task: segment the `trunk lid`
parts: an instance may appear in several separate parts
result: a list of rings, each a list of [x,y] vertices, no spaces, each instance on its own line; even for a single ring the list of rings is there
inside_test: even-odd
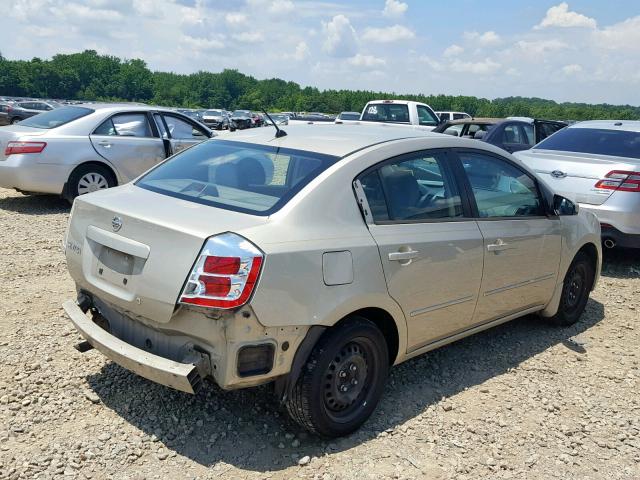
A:
[[[11,125],[0,128],[0,161],[6,160],[5,151],[7,145],[10,141],[25,140],[44,135],[48,130],[22,126],[19,124]]]
[[[613,170],[636,171],[640,170],[640,161],[629,158],[547,150],[532,149],[515,153],[514,156],[535,172],[557,193],[580,203],[595,205],[602,205],[615,190],[595,188],[595,184]]]
[[[254,216],[198,204],[156,193],[129,184],[124,186],[78,197],[75,201],[65,244],[68,268],[78,286],[121,308],[133,317],[139,316],[161,323],[169,322],[186,279],[206,239],[216,234],[230,231],[237,232],[266,223],[267,217]]]

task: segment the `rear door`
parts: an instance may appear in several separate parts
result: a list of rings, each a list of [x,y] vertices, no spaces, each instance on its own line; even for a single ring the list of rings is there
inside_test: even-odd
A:
[[[389,293],[403,309],[408,326],[408,351],[414,350],[437,340],[467,329],[472,321],[482,275],[483,249],[481,233],[459,188],[447,152],[442,150],[428,150],[393,158],[364,172],[355,183],[356,191],[366,203],[371,214],[368,227],[378,246]]]
[[[208,139],[209,135],[207,131],[201,127],[185,118],[169,113],[160,113],[155,115],[156,119],[159,114],[163,118],[167,136],[171,144],[172,153],[175,154],[184,149]]]
[[[561,244],[561,225],[558,217],[547,217],[544,201],[535,179],[509,159],[483,151],[473,150],[457,150],[458,155],[463,167],[466,187],[470,194],[478,225],[483,237],[484,255],[484,269],[479,298],[474,317],[474,323],[480,324],[534,307],[540,307],[547,304],[554,291],[559,264]]]
[[[158,135],[155,126],[151,126],[147,112],[132,112],[118,113],[105,120],[90,136],[93,147],[100,155],[110,162],[127,181],[132,180],[161,161],[165,159],[165,150],[162,140]]]

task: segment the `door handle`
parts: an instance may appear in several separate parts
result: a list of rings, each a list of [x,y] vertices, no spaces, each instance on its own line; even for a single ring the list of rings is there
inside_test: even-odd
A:
[[[496,243],[487,245],[487,250],[491,252],[497,252],[507,250],[513,248],[512,246],[505,242],[501,239],[497,239]]]
[[[407,250],[409,251],[404,251],[392,252],[388,254],[389,261],[404,261],[411,260],[419,256],[419,252],[415,250]]]
[[[98,143],[99,145],[105,148],[109,148],[113,145],[109,142],[104,140]]]

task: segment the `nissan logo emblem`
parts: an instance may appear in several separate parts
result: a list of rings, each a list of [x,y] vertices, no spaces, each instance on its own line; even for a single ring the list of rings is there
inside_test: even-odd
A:
[[[111,223],[113,231],[116,232],[120,230],[122,226],[122,220],[120,217],[116,216],[114,216]]]
[[[551,176],[552,176],[555,178],[563,178],[567,176],[567,174],[566,173],[559,170],[555,170],[551,172]]]

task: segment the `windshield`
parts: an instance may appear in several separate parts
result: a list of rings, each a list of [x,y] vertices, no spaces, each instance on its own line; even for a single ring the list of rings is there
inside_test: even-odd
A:
[[[151,191],[202,204],[258,215],[269,215],[282,207],[301,189],[322,172],[337,161],[338,157],[303,151],[224,140],[214,140],[199,144],[176,155],[141,178],[135,185]]]
[[[633,158],[640,158],[640,132],[590,128],[564,128],[536,145],[536,149],[563,151]]]
[[[222,116],[222,112],[219,110],[209,110],[205,112],[204,115],[209,116]]]
[[[251,116],[251,112],[250,111],[242,110],[235,110],[232,115],[235,116]]]
[[[340,120],[359,120],[360,118],[360,113],[354,112],[344,112],[339,115]]]
[[[35,115],[20,122],[20,125],[34,128],[49,129],[55,128],[80,118],[94,112],[94,110],[89,108],[70,106],[65,106],[54,110]]]
[[[367,107],[362,116],[362,120],[367,121],[385,122],[404,123],[410,122],[408,106],[405,104],[394,104],[372,103],[367,106]]]

